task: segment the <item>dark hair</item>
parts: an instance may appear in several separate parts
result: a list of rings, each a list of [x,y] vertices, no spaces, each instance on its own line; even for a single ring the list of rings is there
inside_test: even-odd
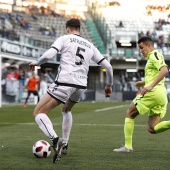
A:
[[[150,44],[154,45],[154,42],[151,37],[147,36],[143,36],[139,38],[138,43],[139,44],[142,42],[146,44],[147,43],[152,43]]]
[[[81,25],[79,19],[71,18],[73,19],[68,20],[66,23],[66,28],[70,27],[71,28],[80,29]]]

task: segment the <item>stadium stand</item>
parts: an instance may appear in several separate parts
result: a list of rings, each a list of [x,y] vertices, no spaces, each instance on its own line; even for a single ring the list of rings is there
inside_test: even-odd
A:
[[[88,26],[90,31],[94,38],[96,43],[96,45],[102,54],[106,54],[106,51],[104,47],[103,42],[101,38],[95,25],[93,21],[91,20],[86,20],[87,26]]]
[[[27,13],[18,11],[14,11],[9,15],[13,15],[14,17],[15,22],[12,24],[15,26],[16,32],[20,37],[20,41],[32,45],[36,46],[41,48],[48,49],[55,39],[60,36],[65,34],[65,23],[68,19],[68,16],[57,16],[42,15],[41,13],[37,13],[36,16],[34,14],[34,18],[31,12]],[[81,19],[82,28],[81,31],[81,35],[98,47],[101,52],[101,53],[105,54],[106,52],[99,34],[97,29],[96,29],[94,24],[92,20],[88,19],[89,20],[84,19],[86,20]],[[29,26],[25,26],[25,22],[29,23]],[[74,16],[74,17],[78,18],[80,16]],[[8,21],[11,22],[11,20]],[[5,12],[4,15],[6,14]]]
[[[118,44],[116,41],[117,32],[121,32],[121,35],[126,34],[123,38],[135,39],[131,36],[131,32],[136,33],[136,40],[143,34],[151,36],[155,41],[155,47],[159,49],[163,54],[167,56],[170,54],[169,51],[170,45],[169,47],[170,41],[170,15],[169,8],[170,10],[170,5],[168,1],[161,2],[159,6],[158,3],[160,2],[143,0],[143,1],[138,0],[133,2],[133,6],[127,1],[123,1],[119,0],[119,2],[114,1],[110,3],[98,2],[94,2],[91,6],[92,15],[97,18],[97,22],[99,22],[98,20],[104,20],[106,25],[108,25],[109,30],[111,30],[111,38],[116,42],[112,42],[112,50],[111,55],[112,53],[115,57],[122,56],[133,57],[135,53],[139,55],[139,53],[136,53],[136,46],[132,47],[124,46],[121,47],[113,44],[113,43]]]

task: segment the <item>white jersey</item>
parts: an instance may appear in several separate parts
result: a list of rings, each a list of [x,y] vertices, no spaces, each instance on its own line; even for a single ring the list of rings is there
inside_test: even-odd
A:
[[[65,35],[57,39],[51,47],[56,49],[61,52],[60,67],[59,66],[58,74],[55,81],[58,84],[67,85],[76,87],[79,86],[82,88],[86,88],[87,84],[87,76],[89,69],[90,61],[92,60],[97,63],[98,63],[104,59],[104,58],[100,53],[94,46],[94,45],[85,39],[78,35],[72,34],[68,34],[70,35]]]
[[[52,44],[50,49],[41,56],[37,62],[38,66],[39,65],[45,62],[49,59],[53,57],[57,52],[61,52],[60,65],[58,71],[58,73],[56,77],[55,82],[57,85],[61,85],[75,87],[79,88],[86,89],[87,85],[87,77],[89,69],[90,62],[91,60],[98,64],[102,63],[102,66],[106,67],[106,74],[109,75],[108,78],[108,84],[112,84],[113,83],[112,72],[112,68],[109,62],[105,59],[94,45],[87,40],[78,35],[74,34],[69,34],[60,37]]]

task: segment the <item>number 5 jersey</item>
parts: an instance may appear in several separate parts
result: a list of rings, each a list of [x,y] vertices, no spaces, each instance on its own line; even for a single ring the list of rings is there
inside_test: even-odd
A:
[[[50,49],[45,52],[37,61],[37,65],[40,65],[44,63],[49,59],[53,58],[57,53],[61,53],[60,61],[60,65],[58,69],[58,73],[56,77],[55,82],[57,85],[61,85],[75,87],[79,88],[86,89],[87,85],[87,77],[91,60],[98,64],[102,64],[102,67],[106,68],[107,84],[111,84],[113,83],[113,79],[112,77],[113,73],[112,68],[110,64],[102,55],[94,45],[79,35],[73,34],[70,34],[59,37],[51,46]]]

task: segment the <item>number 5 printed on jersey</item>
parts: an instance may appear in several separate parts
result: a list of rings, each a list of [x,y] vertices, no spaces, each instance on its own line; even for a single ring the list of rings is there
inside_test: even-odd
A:
[[[75,58],[77,59],[76,60],[75,64],[78,65],[82,65],[84,61],[84,58],[82,54],[80,54],[81,50],[82,52],[86,52],[84,51],[86,50],[80,47],[78,47],[76,52],[76,56],[79,56]]]

